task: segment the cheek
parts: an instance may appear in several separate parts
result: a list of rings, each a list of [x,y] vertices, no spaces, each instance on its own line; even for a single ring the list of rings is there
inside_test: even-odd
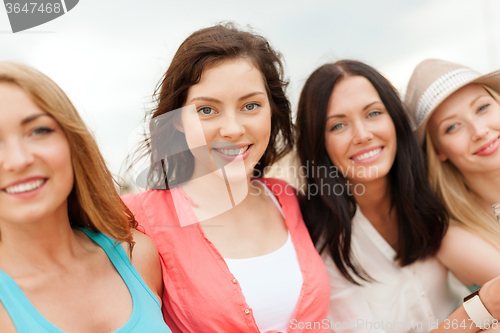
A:
[[[392,121],[390,123],[390,128],[388,129],[388,133],[390,133],[390,135],[387,140],[392,143],[392,162],[393,164],[396,155],[397,149],[397,136],[395,127]]]
[[[64,188],[68,195],[73,187],[74,179],[74,175],[72,162],[71,151],[68,143],[66,142],[54,147],[56,153],[51,161],[56,176],[58,175],[60,179],[60,186]],[[85,163],[85,161],[82,162]]]
[[[453,136],[440,136],[436,142],[436,146],[439,152],[440,152],[450,159],[453,162],[467,154],[468,141],[467,137],[461,133]]]
[[[342,165],[342,156],[345,156],[349,145],[345,142],[346,140],[342,138],[342,136],[337,135],[335,136],[329,133],[325,134],[325,148],[329,157],[333,164],[340,166]]]
[[[251,123],[250,123],[248,128],[251,128],[252,135],[255,139],[260,141],[263,145],[265,150],[268,145],[270,140],[272,123],[271,118],[271,111],[269,110],[268,112],[260,114],[256,119],[252,119]]]

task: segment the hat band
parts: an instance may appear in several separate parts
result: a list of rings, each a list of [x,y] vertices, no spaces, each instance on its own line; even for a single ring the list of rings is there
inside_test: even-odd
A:
[[[482,75],[481,74],[469,68],[462,68],[447,73],[441,76],[428,87],[422,95],[417,104],[416,113],[417,126],[419,126],[429,113],[432,110],[441,102],[444,96],[448,96],[449,93],[464,85]]]

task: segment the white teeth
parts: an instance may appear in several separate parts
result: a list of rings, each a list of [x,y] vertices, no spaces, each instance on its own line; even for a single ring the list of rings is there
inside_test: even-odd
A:
[[[6,188],[5,191],[8,193],[14,194],[26,192],[35,190],[36,189],[41,186],[44,182],[44,181],[45,180],[42,179],[38,180],[22,184],[11,186]]]
[[[242,154],[248,150],[249,146],[245,146],[245,147],[238,149],[229,149],[213,148],[217,151],[223,154],[231,156],[236,156],[240,154]]]
[[[358,160],[357,161],[366,159],[374,156],[378,154],[382,151],[382,148],[378,148],[378,149],[373,150],[355,157],[351,159],[356,160]]]

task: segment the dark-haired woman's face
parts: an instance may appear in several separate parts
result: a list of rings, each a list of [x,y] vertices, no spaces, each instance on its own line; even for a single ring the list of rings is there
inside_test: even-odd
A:
[[[21,88],[16,85],[5,83],[0,83],[0,222],[9,223],[25,223],[36,222],[45,219],[63,220],[67,213],[67,199],[73,186],[73,171],[69,143],[59,123],[37,106]]]
[[[225,167],[226,176],[231,179],[249,178],[252,173],[253,169],[265,152],[269,143],[271,132],[271,109],[262,74],[256,66],[244,59],[227,60],[204,70],[199,83],[189,88],[186,105],[194,105],[191,118],[187,118],[191,113],[183,113],[183,126],[190,149],[193,143],[199,141],[200,133],[193,124],[201,122],[202,138],[209,145],[210,159],[192,149],[195,158],[195,176],[198,168],[210,169],[215,168],[220,174],[219,166],[231,163],[232,168]]]
[[[355,183],[364,183],[386,176],[391,168],[395,159],[397,144],[395,126],[389,114],[372,84],[364,76],[351,76],[342,79],[335,85],[328,106],[325,134],[325,144],[327,152],[331,160],[347,178]]]

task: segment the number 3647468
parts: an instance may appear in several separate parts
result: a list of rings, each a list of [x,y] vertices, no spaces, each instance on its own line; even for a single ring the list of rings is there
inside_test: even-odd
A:
[[[41,13],[48,13],[46,14],[55,13],[60,13],[62,9],[60,3],[26,3],[22,4],[18,3],[6,3],[5,5],[8,14],[15,13],[24,13],[28,14]]]

